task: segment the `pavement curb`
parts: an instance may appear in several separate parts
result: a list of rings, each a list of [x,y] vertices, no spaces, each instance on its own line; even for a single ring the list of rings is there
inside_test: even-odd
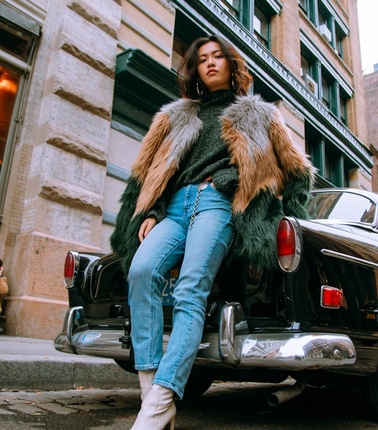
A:
[[[82,388],[97,388],[102,389],[125,388],[139,388],[137,375],[125,371],[112,360],[103,358],[89,357],[63,353],[56,351],[53,345],[53,341],[23,338],[0,336],[0,389],[5,390],[60,390]]]

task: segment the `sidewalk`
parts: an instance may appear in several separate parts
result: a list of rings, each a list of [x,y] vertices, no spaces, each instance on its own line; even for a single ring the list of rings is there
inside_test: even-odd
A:
[[[137,376],[123,370],[111,359],[96,358],[63,353],[55,350],[53,341],[49,340],[0,335],[0,389],[7,390],[15,389],[20,390],[62,390],[78,388],[99,388],[103,389],[120,388],[139,388]]]

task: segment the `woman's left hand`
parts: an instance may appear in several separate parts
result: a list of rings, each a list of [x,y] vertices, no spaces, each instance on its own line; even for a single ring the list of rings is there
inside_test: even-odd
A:
[[[138,237],[140,241],[141,243],[157,223],[157,221],[155,217],[153,216],[146,218],[141,225],[139,230]]]

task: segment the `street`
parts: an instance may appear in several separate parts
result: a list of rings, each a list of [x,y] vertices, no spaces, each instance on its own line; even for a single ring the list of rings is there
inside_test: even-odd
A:
[[[245,383],[215,383],[206,394],[194,401],[177,401],[176,430],[212,430],[216,429],[251,430],[270,430],[329,429],[338,430],[377,429],[378,425],[369,418],[368,412],[363,403],[363,398],[357,388],[313,389],[309,388],[300,396],[276,407],[267,406],[266,396],[277,389],[277,385]],[[136,389],[118,389],[110,390],[89,389],[61,391],[0,391],[0,430],[26,430],[39,428],[50,429],[79,430],[90,429],[103,430],[129,429],[134,421],[140,405],[140,391]]]

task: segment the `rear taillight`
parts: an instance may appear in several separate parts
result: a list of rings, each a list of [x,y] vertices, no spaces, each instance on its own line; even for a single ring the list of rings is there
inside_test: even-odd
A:
[[[287,218],[283,218],[280,222],[278,226],[277,235],[277,252],[279,265],[283,271],[287,272],[291,272],[297,269],[300,261],[301,243],[299,235],[292,220]]]
[[[65,284],[66,288],[71,288],[73,285],[78,271],[80,259],[79,254],[75,251],[69,251],[66,256],[64,267],[64,276]]]
[[[343,306],[344,300],[344,298],[343,291],[337,288],[331,286],[323,285],[321,288],[321,306],[325,308],[337,309]]]

